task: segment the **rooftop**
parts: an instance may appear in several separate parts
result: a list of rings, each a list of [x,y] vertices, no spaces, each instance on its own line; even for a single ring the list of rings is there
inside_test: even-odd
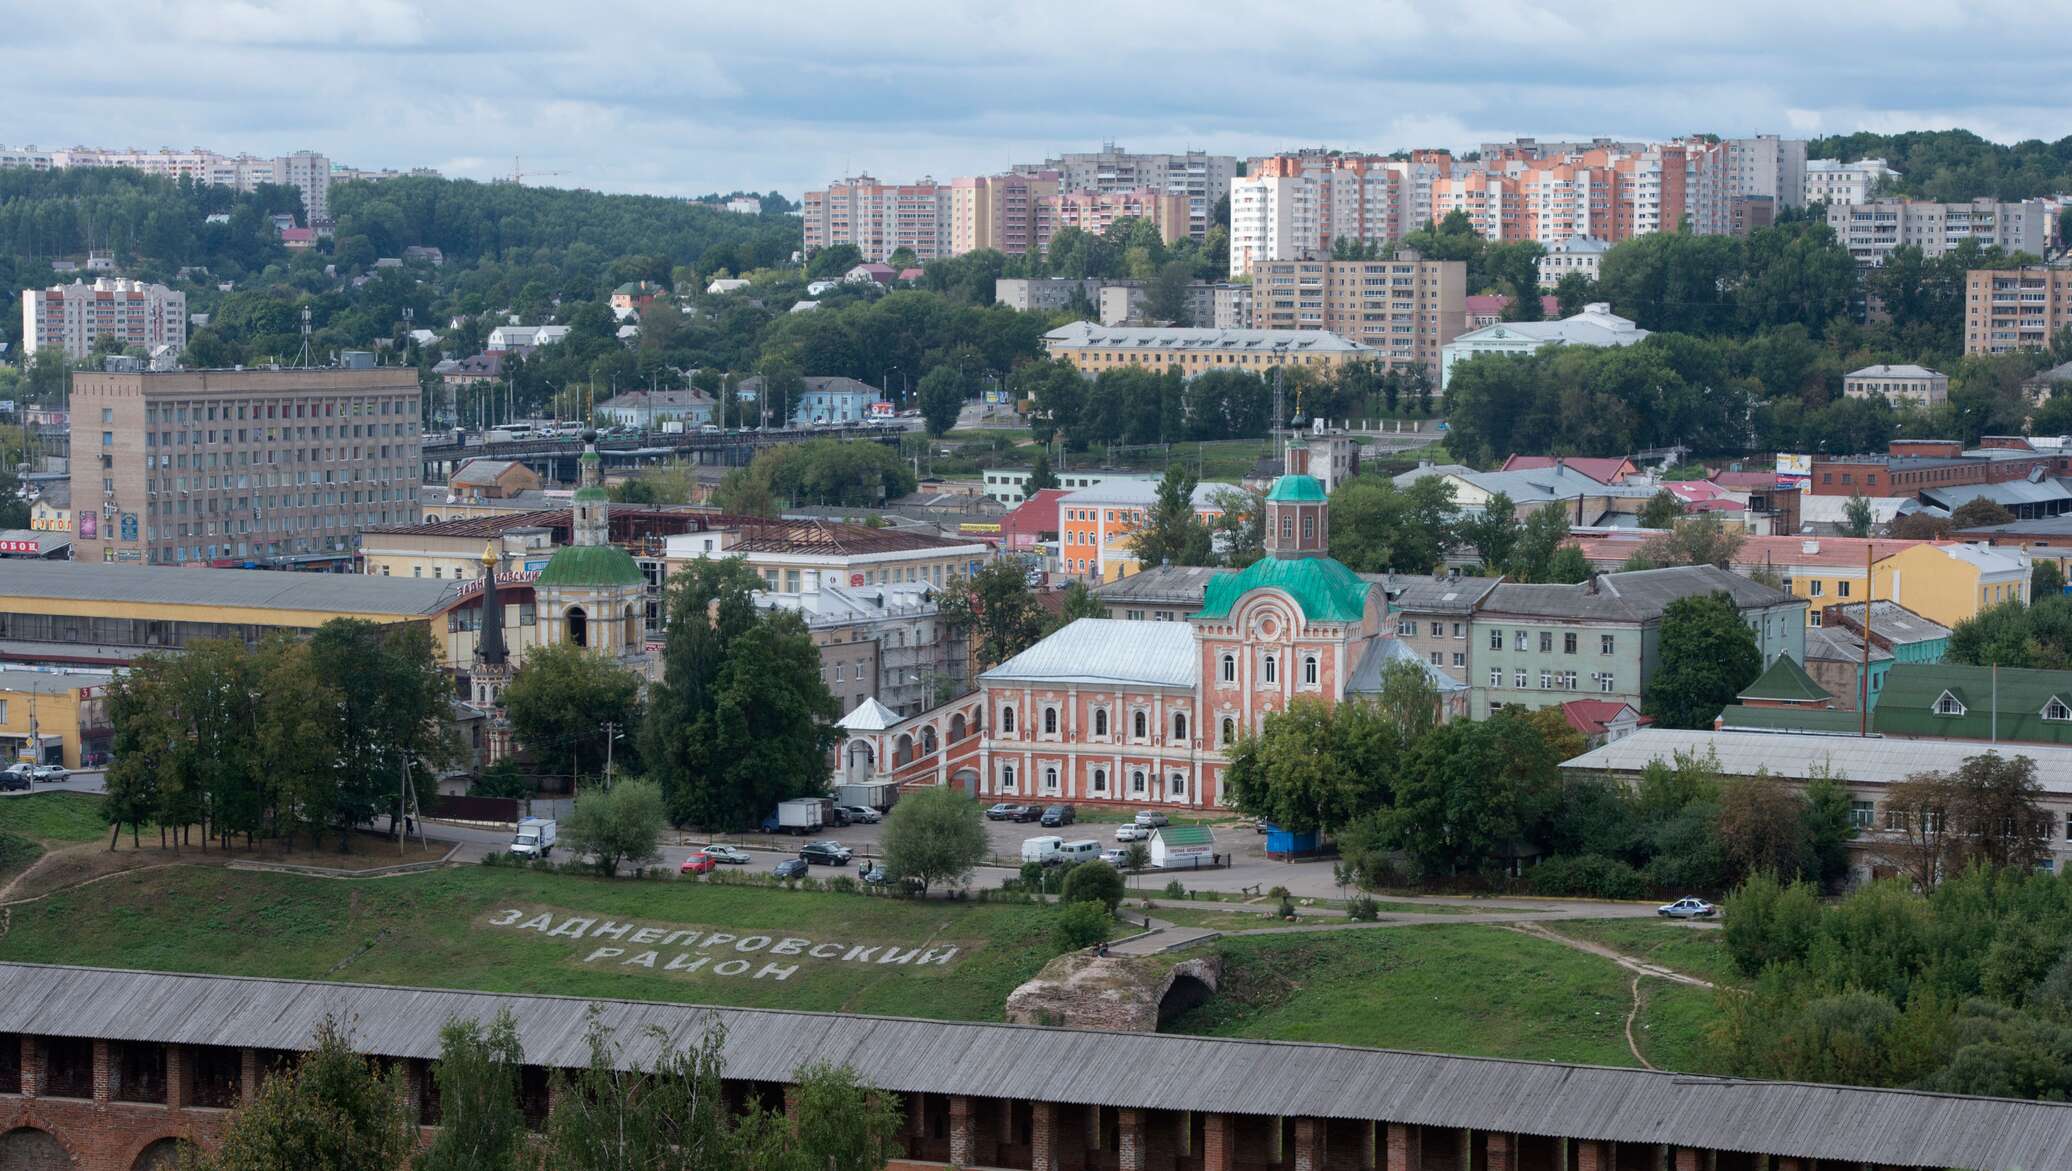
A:
[[[1914,364],[1880,364],[1863,367],[1849,372],[1844,377],[1850,379],[1867,378],[1898,379],[1930,379],[1947,377],[1939,372]]]
[[[1426,660],[1424,656],[1394,637],[1377,637],[1369,640],[1347,680],[1346,689],[1349,694],[1380,694],[1387,669],[1397,663],[1409,663],[1423,673],[1441,695],[1460,693],[1469,690],[1468,685],[1453,678]]]
[[[1095,596],[1108,605],[1126,605],[1131,603],[1181,605],[1198,609],[1210,580],[1233,571],[1224,568],[1159,565],[1098,585],[1092,590]]]
[[[1181,622],[1081,618],[981,675],[981,682],[1071,683],[1101,685],[1135,684],[1193,689],[1199,682],[1200,663],[1192,626]]]
[[[1364,579],[1380,583],[1395,609],[1419,613],[1436,611],[1471,612],[1480,601],[1503,580],[1499,577],[1462,576],[1451,574],[1438,576],[1392,575],[1361,575]]]
[[[215,608],[241,607],[268,610],[407,617],[441,612],[459,582],[360,575],[233,569],[195,569],[110,563],[0,559],[0,596],[104,602],[136,605],[165,604]]]
[[[1487,614],[1642,622],[1658,619],[1670,603],[1682,598],[1725,591],[1741,609],[1806,603],[1803,599],[1707,564],[1603,574],[1592,583],[1569,585],[1503,583],[1490,592],[1481,612]]]
[[[1561,768],[1579,773],[1600,772],[1636,774],[1655,760],[1670,761],[1678,754],[1703,758],[1709,751],[1726,777],[1747,777],[1764,773],[1788,780],[1805,780],[1824,775],[1855,783],[1894,784],[1922,771],[1946,771],[1958,768],[1968,759],[1993,750],[2010,757],[2028,757],[2038,764],[2038,780],[2044,791],[2055,796],[2072,796],[2072,748],[2049,745],[1991,745],[1977,741],[1859,737],[1827,737],[1774,733],[1648,728],[1564,762]],[[1786,716],[1803,717],[1813,713],[1785,711]],[[1880,698],[1880,712],[1888,700]]]
[[[1062,506],[1108,505],[1146,506],[1157,502],[1160,480],[1148,479],[1109,480],[1095,486],[1072,491],[1058,499]],[[1241,491],[1237,485],[1221,482],[1198,482],[1190,500],[1196,509],[1213,506],[1216,495],[1228,491]]]
[[[1984,739],[2072,744],[2072,719],[2051,719],[2047,708],[2054,701],[2072,715],[2072,671],[1971,666],[1949,663],[1923,664],[1895,664],[1889,671],[1873,717],[1876,731],[1895,735],[1967,738],[1973,741]],[[1939,700],[1947,693],[1961,705],[1962,712],[1946,716],[1935,711]]]
[[[1601,346],[1625,346],[1635,344],[1649,336],[1650,331],[1638,328],[1633,321],[1611,313],[1609,303],[1590,303],[1581,313],[1558,320],[1531,322],[1504,322],[1463,333],[1447,344],[1448,348],[1483,341],[1502,341],[1514,337],[1543,343]]]
[[[1822,686],[1810,676],[1802,665],[1788,655],[1779,655],[1757,678],[1743,689],[1738,698],[1795,704],[1829,704],[1833,699]]]
[[[1617,481],[1632,471],[1632,462],[1622,457],[1566,457],[1546,455],[1527,455],[1513,454],[1508,457],[1499,471],[1537,470],[1559,466],[1564,466],[1601,483],[1609,484]]]
[[[1193,617],[1212,620],[1228,618],[1239,600],[1254,590],[1271,589],[1286,593],[1299,608],[1305,620],[1312,623],[1356,623],[1364,617],[1367,598],[1374,585],[1334,559],[1319,557],[1286,559],[1268,556],[1237,572],[1220,576],[1209,581],[1200,611]]]
[[[85,687],[105,687],[115,679],[114,673],[97,671],[42,671],[16,667],[0,667],[0,692],[49,694],[62,693]]]
[[[1904,644],[1950,638],[1951,630],[1894,602],[1878,601],[1871,605],[1871,635],[1874,640],[1883,639],[1896,644]],[[1826,612],[1859,624],[1863,621],[1863,606],[1860,602],[1829,607]]]
[[[1653,722],[1653,718],[1641,714],[1628,703],[1615,700],[1576,699],[1562,703],[1559,708],[1565,720],[1573,729],[1587,736],[1605,734],[1609,723],[1630,711],[1634,712],[1636,722],[1644,726]]]
[[[1192,327],[1138,327],[1104,326],[1080,320],[1043,335],[1048,347],[1068,349],[1103,347],[1117,349],[1192,349],[1228,352],[1353,353],[1371,352],[1373,348],[1322,330],[1223,329]]]
[[[968,1095],[1276,1118],[1294,1115],[1593,1138],[1654,1150],[1664,1145],[1775,1152],[1805,1159],[2011,1171],[2072,1165],[2072,1107],[2054,1103],[1796,1083],[1746,1081],[1634,1069],[1435,1055],[1324,1044],[1225,1039],[577,998],[0,963],[0,1032],[294,1051],[307,1046],[315,1024],[326,1015],[354,1022],[354,1047],[391,1059],[437,1059],[441,1026],[452,1019],[488,1020],[508,1008],[529,1065],[577,1069],[589,1064],[586,1019],[593,1011],[618,1040],[627,1068],[646,1068],[664,1051],[688,1047],[715,1021],[725,1032],[721,1060],[726,1078],[788,1083],[805,1053],[849,1066],[863,1083],[901,1094]]]
[[[1838,624],[1810,626],[1805,630],[1805,656],[1808,661],[1839,661],[1862,664],[1866,650],[1863,639],[1853,630]],[[1869,661],[1874,664],[1893,660],[1892,653],[1873,644],[1868,650]]]

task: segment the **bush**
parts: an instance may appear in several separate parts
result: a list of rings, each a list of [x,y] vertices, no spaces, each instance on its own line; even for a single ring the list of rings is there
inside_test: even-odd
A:
[[[1277,913],[1281,918],[1295,918],[1298,914],[1297,908],[1290,898],[1284,896],[1280,900]]]
[[[1789,963],[1805,959],[1820,931],[1821,908],[1812,885],[1801,882],[1785,886],[1765,872],[1752,876],[1725,901],[1724,944],[1737,969],[1747,976],[1756,976],[1773,963]]]
[[[1369,896],[1361,895],[1350,900],[1347,907],[1347,915],[1350,920],[1363,922],[1376,920],[1379,910],[1377,902]]]
[[[1290,897],[1291,892],[1285,886],[1277,885],[1268,889],[1266,892],[1267,896],[1280,899],[1284,901]]]
[[[1019,878],[1025,886],[1039,890],[1043,887],[1047,869],[1041,863],[1031,861],[1022,863],[1019,872]]]
[[[1632,899],[1644,897],[1648,888],[1641,875],[1623,861],[1594,854],[1550,858],[1534,867],[1525,875],[1525,886],[1531,893],[1545,895],[1567,895],[1609,899]]]
[[[1053,925],[1053,940],[1061,951],[1081,950],[1093,946],[1106,940],[1111,920],[1109,912],[1096,902],[1067,903],[1056,915]]]
[[[1062,884],[1062,898],[1067,903],[1094,902],[1104,905],[1111,914],[1119,905],[1126,892],[1125,882],[1121,874],[1106,862],[1092,861],[1073,867]]]
[[[832,893],[853,894],[860,888],[856,880],[846,875],[839,875],[828,881],[828,888]]]
[[[1183,899],[1189,897],[1186,889],[1179,880],[1175,879],[1169,881],[1164,889],[1164,893],[1167,897],[1175,899]]]

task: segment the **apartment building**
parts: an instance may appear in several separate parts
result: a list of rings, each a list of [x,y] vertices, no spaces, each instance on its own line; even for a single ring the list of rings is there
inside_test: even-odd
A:
[[[1942,404],[1948,397],[1949,380],[1947,375],[1915,364],[1880,364],[1857,369],[1845,374],[1843,383],[1845,396],[1855,398],[1884,397],[1895,405],[1912,405],[1926,408]]]
[[[1413,251],[1403,251],[1386,260],[1278,260],[1258,262],[1252,272],[1254,327],[1272,330],[1324,330],[1374,349],[1376,359],[1392,365],[1422,364],[1435,376],[1439,373],[1441,348],[1465,331],[1465,262],[1426,260]]]
[[[1832,207],[1867,203],[1884,183],[1897,178],[1897,174],[1884,159],[1867,158],[1847,162],[1831,159],[1811,160],[1806,163],[1803,184],[1803,203],[1822,203]]]
[[[1038,277],[1034,278],[998,278],[995,283],[996,303],[1021,311],[1055,312],[1069,307],[1078,299],[1083,299],[1088,306],[1097,302],[1105,282],[1095,278]]]
[[[1545,253],[1538,262],[1538,285],[1544,291],[1553,291],[1563,276],[1573,273],[1593,282],[1600,278],[1603,259],[1611,246],[1607,242],[1588,235],[1575,235],[1546,247]]]
[[[2052,206],[2041,199],[2009,204],[1983,198],[1966,203],[1941,203],[1896,199],[1880,199],[1854,204],[1828,206],[1826,216],[1839,241],[1863,267],[1879,267],[1902,245],[1916,246],[1928,258],[1940,257],[1966,240],[2041,257],[2056,239],[2055,216]]]
[[[968,691],[973,673],[968,638],[963,628],[941,618],[938,587],[921,583],[851,587],[808,570],[798,593],[756,591],[751,598],[757,609],[794,612],[801,617],[821,659],[820,676],[846,713],[874,698],[900,717],[916,715],[936,705],[937,697]]]
[[[1250,329],[1212,329],[1181,327],[1107,327],[1082,320],[1049,332],[1042,338],[1048,356],[1069,360],[1085,374],[1122,366],[1146,366],[1159,371],[1177,365],[1188,378],[1217,368],[1235,368],[1261,373],[1280,365],[1336,366],[1348,361],[1375,361],[1381,356],[1373,348],[1326,331]]]
[[[1381,579],[1389,605],[1394,636],[1433,668],[1458,683],[1473,685],[1474,641],[1470,636],[1476,610],[1501,582],[1501,578],[1465,576],[1453,571],[1430,577],[1389,575]]]
[[[1205,237],[1216,205],[1228,192],[1237,172],[1237,158],[1198,151],[1178,153],[1131,153],[1110,142],[1096,152],[1062,154],[1038,164],[1016,164],[1011,170],[1018,174],[1055,173],[1063,192],[1119,193],[1148,190],[1181,196],[1187,200],[1188,234],[1199,240]]]
[[[89,285],[82,282],[22,291],[22,349],[29,355],[52,347],[74,361],[86,358],[97,340],[113,335],[124,347],[134,345],[149,351],[168,345],[176,355],[186,344],[189,323],[184,293],[157,284],[119,279],[99,278]]]
[[[948,191],[948,227],[950,255],[958,255],[979,249],[989,249],[1016,256],[1044,249],[1056,227],[1056,198],[1063,182],[1054,171],[954,178]]]
[[[294,186],[301,194],[307,221],[314,223],[330,222],[329,187],[334,178],[334,166],[324,154],[305,150],[282,156],[262,157],[245,154],[229,156],[198,148],[182,151],[74,147],[43,152],[32,146],[15,150],[0,148],[0,167],[19,166],[42,170],[76,167],[122,167],[177,180],[184,178],[201,185],[228,186],[249,193],[262,183]],[[355,178],[379,178],[394,172],[352,172]]]
[[[420,390],[412,368],[368,368],[73,374],[71,492],[75,512],[74,559],[175,565],[201,563],[319,564],[351,558],[357,532],[369,525],[415,523],[420,512]]]
[[[1115,192],[1066,192],[1046,198],[1055,229],[1075,228],[1093,235],[1105,234],[1119,219],[1134,218],[1148,222],[1158,230],[1164,243],[1170,245],[1188,236],[1190,219],[1188,197],[1147,188]],[[1039,242],[1046,247],[1050,238],[1046,233]]]
[[[802,203],[804,249],[809,255],[833,245],[848,244],[856,246],[866,262],[885,262],[900,248],[909,248],[918,259],[927,260],[950,255],[949,220],[950,189],[926,177],[912,184],[887,184],[867,175],[845,179],[822,190],[805,192]]]
[[[1157,480],[1114,479],[1058,498],[1060,572],[1102,583],[1138,571],[1142,566],[1131,546],[1135,533],[1156,506],[1159,487]],[[1235,484],[1215,482],[1198,483],[1191,497],[1194,513],[1205,520],[1221,515],[1219,499],[1226,493],[1243,491]]]
[[[1435,219],[1431,198],[1433,181],[1450,172],[1452,162],[1446,155],[1422,154],[1403,161],[1375,156],[1306,153],[1253,160],[1246,175],[1231,182],[1230,264],[1232,277],[1246,275],[1254,264],[1267,261],[1327,258],[1338,240],[1378,245],[1391,242]]]
[[[2028,266],[2005,270],[1974,270],[1967,273],[1965,307],[1965,354],[1995,354],[2024,349],[2046,349],[2056,332],[2072,322],[2072,268]]]

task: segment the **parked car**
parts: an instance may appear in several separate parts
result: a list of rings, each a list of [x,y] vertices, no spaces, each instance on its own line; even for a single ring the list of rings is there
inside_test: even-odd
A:
[[[1037,822],[1043,815],[1043,808],[1034,804],[1021,806],[1014,820],[1018,822]]]
[[[23,781],[32,783],[36,778],[32,766],[25,763],[18,763],[8,767],[4,770],[0,770],[0,776],[14,777],[19,778]]]
[[[1099,860],[1119,869],[1126,867],[1128,856],[1128,851],[1121,849],[1111,848],[1102,851]]]
[[[846,817],[850,824],[876,824],[882,820],[882,814],[874,808],[860,805],[837,805],[836,810],[838,817]]]
[[[1126,822],[1116,828],[1114,835],[1115,839],[1120,842],[1132,842],[1148,840],[1152,831],[1147,827],[1134,822]]]
[[[1054,804],[1044,809],[1041,814],[1040,824],[1046,827],[1059,827],[1075,823],[1076,816],[1074,807],[1068,804]]]
[[[1658,908],[1658,914],[1665,917],[1690,919],[1713,917],[1717,912],[1717,906],[1696,897],[1686,897]]]
[[[702,874],[708,873],[716,869],[717,862],[710,854],[703,852],[693,852],[680,867],[680,873],[685,875]]]
[[[1135,823],[1141,827],[1150,828],[1164,827],[1169,824],[1168,816],[1161,811],[1153,810],[1138,811],[1134,817]]]
[[[808,863],[801,858],[788,858],[780,861],[773,867],[773,875],[780,879],[798,878],[805,875],[808,871]]]
[[[703,853],[717,863],[732,865],[742,865],[750,863],[752,859],[748,852],[736,846],[721,844],[711,844],[704,848]]]
[[[31,767],[31,774],[34,781],[44,783],[55,783],[67,780],[71,774],[69,770],[60,765],[36,765]]]
[[[800,850],[800,858],[810,864],[847,866],[854,854],[849,848],[838,842],[830,841],[821,841],[807,844]]]
[[[1001,802],[990,807],[985,811],[985,815],[988,820],[1002,821],[1017,821],[1021,820],[1019,816],[1024,807],[1020,804],[1008,802]]]
[[[881,864],[875,864],[861,873],[861,881],[870,885],[888,885],[893,881]]]
[[[28,791],[32,785],[30,778],[25,774],[9,770],[0,772],[0,792],[15,791]]]

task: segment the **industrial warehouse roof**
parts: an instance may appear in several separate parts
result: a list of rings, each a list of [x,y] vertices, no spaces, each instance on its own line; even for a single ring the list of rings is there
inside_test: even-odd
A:
[[[786,1083],[808,1058],[848,1066],[864,1084],[887,1090],[1149,1109],[1364,1120],[1767,1153],[1848,1163],[2022,1171],[2072,1165],[2072,1105],[1797,1083],[1754,1082],[1642,1070],[1448,1056],[1310,1044],[536,996],[6,964],[0,966],[0,1032],[175,1044],[285,1050],[303,1049],[323,1016],[351,1022],[356,1049],[397,1059],[436,1059],[441,1026],[453,1019],[484,1021],[509,1008],[528,1064],[558,1068],[586,1067],[593,1005],[629,1065],[650,1065],[663,1050],[693,1046],[714,1022],[724,1028],[723,1074],[730,1079]]]
[[[1199,681],[1199,659],[1192,626],[1185,623],[1143,620],[1080,619],[981,675],[983,683],[1069,683],[1193,688]]]
[[[1710,752],[1723,776],[1754,776],[1761,772],[1791,781],[1829,775],[1839,780],[1872,784],[1895,784],[1918,772],[1955,770],[1969,758],[1995,751],[2006,757],[2026,756],[2037,764],[2038,782],[2046,793],[2072,796],[2072,748],[2049,745],[1993,743],[1978,741],[1808,736],[1785,733],[1706,731],[1648,728],[1563,762],[1563,770],[1637,774],[1653,761],[1671,761],[1678,753],[1703,758]]]
[[[1225,329],[1194,327],[1138,327],[1104,326],[1082,320],[1045,333],[1044,342],[1052,348],[1195,349],[1212,351],[1270,353],[1371,352],[1373,348],[1321,330]]]
[[[457,583],[412,578],[234,569],[196,569],[99,563],[0,559],[0,596],[45,598],[72,601],[252,608],[361,614],[418,615],[440,612],[451,599]]]

